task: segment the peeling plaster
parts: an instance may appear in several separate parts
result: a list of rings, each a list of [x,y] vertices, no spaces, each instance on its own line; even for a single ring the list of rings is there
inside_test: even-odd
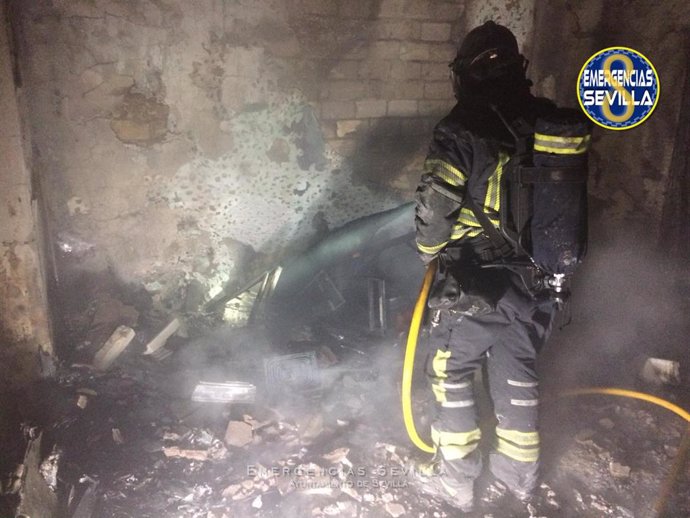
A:
[[[401,201],[392,195],[384,195],[352,182],[351,172],[345,161],[333,151],[326,149],[321,171],[313,164],[306,170],[296,161],[278,163],[269,156],[277,141],[283,142],[291,157],[302,154],[301,137],[288,129],[299,125],[309,110],[303,98],[296,93],[289,96],[276,95],[264,109],[244,112],[227,121],[227,127],[236,137],[234,150],[214,160],[204,157],[197,158],[179,168],[172,182],[153,189],[149,195],[152,200],[165,199],[173,209],[195,220],[195,231],[205,233],[215,251],[213,272],[210,276],[190,275],[215,291],[226,282],[234,264],[226,258],[228,250],[225,243],[227,239],[245,243],[262,254],[278,254],[290,245],[308,239],[314,232],[313,221],[323,219],[331,229],[362,215],[394,207]]]
[[[194,281],[212,293],[257,265],[277,261],[332,228],[352,219],[392,207],[412,195],[420,166],[410,156],[423,153],[431,128],[413,136],[414,149],[396,136],[403,130],[385,136],[400,145],[372,164],[361,141],[374,119],[386,116],[388,99],[406,99],[406,91],[397,88],[396,80],[370,77],[366,92],[360,75],[382,60],[396,61],[401,40],[409,40],[443,70],[436,54],[453,51],[453,42],[420,42],[422,20],[435,19],[454,31],[468,4],[441,3],[436,13],[422,0],[389,3],[373,0],[302,2],[271,0],[232,2],[217,0],[182,1],[46,0],[23,3],[27,60],[26,84],[34,125],[38,167],[50,205],[54,228],[78,237],[90,245],[90,254],[65,257],[65,268],[98,270],[108,268],[126,282],[146,283],[156,300],[179,299],[180,286]],[[323,114],[323,105],[344,96],[355,113],[353,96],[378,99],[383,109],[361,125],[361,130],[338,138],[337,124]],[[528,22],[530,7],[509,4],[500,12],[519,15],[518,26]],[[330,74],[341,63],[354,67],[334,90]],[[366,158],[354,166],[340,154],[350,154],[353,149]],[[428,124],[411,118],[406,125]]]

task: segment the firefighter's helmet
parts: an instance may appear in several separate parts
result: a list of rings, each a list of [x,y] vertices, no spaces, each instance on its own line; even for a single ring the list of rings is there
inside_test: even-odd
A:
[[[496,87],[504,91],[502,85],[516,85],[525,82],[526,60],[519,52],[517,40],[509,29],[492,21],[489,21],[469,32],[460,45],[455,60],[450,64],[456,96],[481,92],[490,93]]]

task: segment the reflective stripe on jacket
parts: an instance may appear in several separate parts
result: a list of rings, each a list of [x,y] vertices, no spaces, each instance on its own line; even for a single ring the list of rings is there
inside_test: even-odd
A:
[[[450,189],[462,199],[467,196],[468,180],[471,175],[471,195],[477,207],[482,208],[494,225],[499,227],[499,212],[503,194],[501,186],[502,175],[513,151],[513,144],[505,127],[495,114],[473,112],[456,105],[452,112],[436,125],[424,167],[424,172],[416,192],[416,241],[418,250],[423,254],[436,254],[451,242],[468,237],[475,237],[483,232],[481,225],[470,209],[442,194],[432,186],[439,183]],[[530,120],[555,106],[545,99],[531,98],[525,108]]]

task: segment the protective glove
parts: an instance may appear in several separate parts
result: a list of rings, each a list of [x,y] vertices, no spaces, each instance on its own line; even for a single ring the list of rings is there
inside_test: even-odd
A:
[[[495,307],[487,295],[478,290],[471,275],[466,276],[465,282],[461,282],[456,276],[446,270],[440,273],[431,289],[427,304],[430,309],[445,310],[465,315],[482,315],[494,311]]]
[[[495,310],[492,305],[484,296],[476,294],[474,295],[461,291],[460,295],[455,305],[450,309],[453,311],[465,315],[482,315],[490,313]]]

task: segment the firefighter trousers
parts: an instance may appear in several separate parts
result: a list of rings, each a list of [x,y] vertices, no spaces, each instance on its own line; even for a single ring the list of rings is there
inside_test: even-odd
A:
[[[494,311],[485,315],[468,316],[444,311],[438,324],[431,329],[430,340],[431,349],[426,369],[435,398],[436,416],[432,426],[432,437],[445,474],[451,476],[471,494],[474,481],[482,471],[482,458],[478,447],[482,436],[478,422],[473,381],[475,372],[485,362],[489,392],[493,405],[497,425],[492,431],[492,448],[488,460],[491,473],[508,486],[517,497],[525,498],[536,488],[539,457],[538,407],[539,400],[538,381],[535,365],[537,353],[549,336],[555,313],[555,304],[547,299],[537,299],[522,288],[517,274],[500,275],[506,285]]]

